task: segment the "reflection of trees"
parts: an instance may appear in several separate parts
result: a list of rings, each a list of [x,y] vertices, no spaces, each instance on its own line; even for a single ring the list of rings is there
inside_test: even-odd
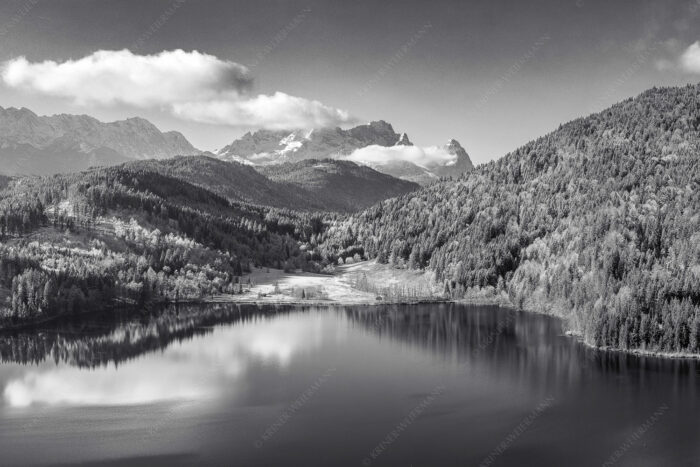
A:
[[[452,304],[440,305],[416,306],[393,305],[380,308],[348,309],[347,314],[351,321],[358,323],[376,334],[420,346],[442,354],[455,355],[494,354],[516,347],[525,342],[530,346],[548,345],[547,340],[541,337],[555,335],[561,332],[561,327],[557,321],[529,314],[525,320],[517,312],[493,307],[466,307]]]
[[[479,362],[496,371],[501,366],[508,367],[508,374],[541,379],[540,384],[544,384],[546,379],[555,378],[560,382],[580,381],[582,376],[592,374],[632,374],[641,378],[662,371],[678,372],[687,375],[694,375],[699,367],[696,361],[662,359],[591,349],[564,335],[561,322],[551,317],[502,309],[491,306],[464,306],[453,304],[411,306],[394,305],[374,308],[348,308],[345,312],[351,322],[356,323],[376,335],[424,349],[444,358],[455,358],[467,362]]]
[[[48,359],[80,367],[91,368],[110,363],[117,364],[137,357],[145,353],[163,349],[175,341],[179,342],[209,333],[214,325],[244,322],[291,311],[290,307],[260,307],[249,305],[223,304],[207,305],[173,305],[154,312],[113,314],[88,318],[82,317],[81,322],[68,322],[58,323],[54,327],[0,334],[0,359],[4,362],[12,362],[24,364],[37,364]]]
[[[550,317],[506,310],[496,307],[448,304],[430,305],[390,305],[371,307],[344,307],[339,310],[350,322],[383,339],[404,343],[430,352],[442,358],[479,363],[495,371],[500,367],[507,367],[510,374],[539,379],[542,385],[548,377],[571,382],[580,381],[582,375],[601,374],[626,374],[630,377],[651,378],[658,372],[674,372],[687,375],[700,375],[698,362],[688,360],[672,360],[638,356],[615,352],[604,352],[588,348],[562,335],[561,322]],[[39,329],[0,333],[0,361],[27,364],[35,364],[48,360],[85,368],[92,368],[111,363],[117,364],[165,348],[174,342],[179,342],[209,333],[215,325],[238,324],[287,314],[304,312],[320,307],[265,306],[226,304],[172,306],[140,313],[109,313],[87,317],[83,316]]]

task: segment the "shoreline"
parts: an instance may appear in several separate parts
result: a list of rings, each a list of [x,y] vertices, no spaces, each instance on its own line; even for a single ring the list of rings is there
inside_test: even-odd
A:
[[[700,360],[700,354],[677,352],[670,353],[643,349],[624,349],[609,347],[600,347],[587,343],[581,333],[568,329],[566,316],[544,310],[529,310],[515,307],[506,296],[475,293],[469,297],[458,299],[449,299],[438,296],[434,289],[427,291],[436,295],[379,299],[379,294],[357,289],[352,281],[360,275],[370,275],[375,282],[384,284],[427,283],[431,278],[424,272],[389,269],[373,261],[338,267],[339,271],[331,275],[307,273],[286,273],[266,268],[253,271],[243,279],[253,280],[245,294],[215,295],[174,301],[166,299],[154,301],[145,305],[142,310],[149,313],[151,308],[172,305],[183,305],[232,304],[258,306],[321,306],[325,307],[406,305],[445,304],[496,306],[518,312],[546,315],[561,320],[564,334],[590,349],[603,352],[623,353],[629,355],[676,360]],[[109,309],[135,310],[138,305],[121,302],[99,310],[87,310],[71,315],[60,315],[14,324],[0,323],[0,333],[13,332],[29,329],[63,319],[70,319]],[[319,293],[323,298],[301,298],[296,296],[300,290]]]
[[[586,347],[593,350],[604,352],[616,353],[640,357],[661,358],[669,360],[700,360],[700,354],[684,353],[671,353],[642,349],[622,349],[611,347],[597,347],[586,342],[581,334],[571,331],[566,331],[565,335],[574,339]]]
[[[584,337],[581,333],[570,330],[564,330],[564,335],[575,340],[582,345],[589,349],[601,352],[606,352],[619,353],[633,356],[642,357],[660,358],[670,360],[696,360],[700,361],[700,354],[677,352],[672,353],[642,349],[625,349],[610,347],[598,347],[585,341]],[[451,300],[447,302],[468,305],[475,305],[496,306],[515,311],[531,314],[537,314],[552,317],[558,319],[566,325],[567,318],[553,313],[518,308],[510,303],[498,299],[490,300],[486,297],[480,298],[472,298]]]
[[[144,311],[149,312],[148,308],[172,305],[188,305],[228,304],[256,306],[290,306],[294,307],[305,306],[339,307],[356,306],[370,307],[392,305],[406,305],[411,306],[429,304],[449,304],[479,306],[496,306],[514,311],[530,314],[539,314],[555,318],[565,322],[565,318],[544,312],[535,312],[518,308],[497,300],[490,301],[486,299],[449,299],[431,298],[407,300],[386,300],[371,302],[342,302],[330,300],[257,300],[253,299],[229,300],[219,296],[212,296],[199,299],[153,302],[144,306]],[[595,351],[616,353],[639,357],[645,357],[672,360],[700,360],[700,354],[680,353],[670,353],[640,349],[622,349],[610,347],[598,347],[586,342],[580,333],[568,330],[563,332],[565,336],[574,340],[587,348]],[[0,333],[20,331],[63,319],[67,319],[97,313],[105,309],[84,311],[74,315],[57,315],[40,320],[7,326],[0,326]],[[135,310],[137,306],[114,307],[126,310],[131,309]]]

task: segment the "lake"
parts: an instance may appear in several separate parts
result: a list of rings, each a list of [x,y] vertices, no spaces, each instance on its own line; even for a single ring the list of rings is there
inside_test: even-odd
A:
[[[156,312],[96,314],[27,331],[0,334],[0,463],[4,465],[48,464],[157,465],[441,466],[607,465],[640,466],[700,466],[700,364],[691,360],[668,360],[592,350],[564,335],[558,319],[493,307],[446,304],[363,307],[262,307],[222,305],[169,307]]]

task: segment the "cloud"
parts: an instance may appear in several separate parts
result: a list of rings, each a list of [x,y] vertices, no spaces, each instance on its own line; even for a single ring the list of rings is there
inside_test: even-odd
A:
[[[223,61],[213,56],[196,52],[186,52],[182,50],[168,51],[146,56],[136,55],[127,50],[115,51],[99,51],[77,60],[69,60],[60,63],[50,60],[31,64],[24,56],[5,62],[2,77],[8,86],[54,96],[69,98],[82,105],[96,104],[111,105],[120,103],[137,107],[163,106],[184,99],[203,100],[216,98],[222,95],[239,95],[251,88],[253,82],[246,68],[233,62]]]
[[[681,55],[680,58],[680,65],[683,70],[689,73],[700,74],[700,41],[690,45]]]
[[[176,116],[204,123],[220,124],[255,122],[255,126],[278,130],[285,129],[313,128],[335,126],[353,121],[347,112],[329,107],[317,101],[296,97],[280,92],[270,95],[260,95],[245,100],[221,99],[177,103],[173,104],[173,111]]]
[[[363,148],[357,149],[347,157],[348,160],[367,165],[384,165],[392,162],[401,161],[407,161],[427,169],[429,169],[439,166],[448,166],[457,163],[457,155],[450,153],[447,149],[435,146],[421,148],[416,146],[395,146],[387,147],[375,145],[371,145]]]
[[[137,55],[128,50],[114,51],[101,50],[78,60],[31,62],[22,56],[5,62],[2,68],[2,81],[9,87],[45,95],[69,99],[79,105],[127,106],[163,110],[185,120],[244,127],[287,128],[291,129],[338,125],[352,121],[348,113],[325,105],[319,102],[277,92],[272,95],[250,95],[254,82],[245,66],[196,51],[188,52],[181,50],[165,51],[152,55]]]

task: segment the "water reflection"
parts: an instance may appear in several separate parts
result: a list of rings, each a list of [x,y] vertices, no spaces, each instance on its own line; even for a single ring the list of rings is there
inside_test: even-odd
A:
[[[398,305],[376,308],[348,308],[344,311],[351,322],[379,337],[403,342],[430,352],[437,357],[477,365],[496,370],[506,368],[511,375],[514,368],[522,375],[533,374],[555,377],[560,383],[567,379],[570,384],[589,377],[593,374],[620,374],[639,381],[659,373],[674,374],[687,377],[690,383],[688,387],[695,390],[700,380],[700,367],[694,359],[668,359],[593,349],[579,343],[573,338],[565,335],[560,321],[551,317],[509,310],[493,306],[466,307],[454,304],[440,304],[417,310]]]
[[[202,400],[217,397],[222,386],[236,379],[251,361],[285,368],[295,352],[320,345],[322,331],[320,319],[304,322],[294,319],[289,309],[279,309],[218,305],[210,307],[192,306],[166,308],[155,314],[94,317],[77,328],[75,323],[62,323],[54,328],[32,333],[28,331],[3,336],[0,340],[0,355],[4,362],[31,363],[20,376],[6,382],[3,393],[5,402],[14,408],[33,404],[98,405],[129,405],[182,400]],[[143,354],[153,354],[150,358],[138,359]],[[206,342],[193,338],[206,335]],[[236,326],[215,327],[223,323]]]
[[[574,384],[595,374],[623,374],[640,385],[659,372],[685,375],[693,392],[697,388],[698,366],[694,360],[669,360],[590,349],[563,335],[560,322],[552,318],[486,306],[468,308],[452,304],[415,307],[400,305],[334,308],[217,304],[166,307],[156,312],[142,313],[99,314],[80,321],[65,321],[49,327],[0,334],[0,360],[37,367],[4,385],[5,400],[11,405],[20,406],[32,403],[133,404],[172,399],[211,397],[213,384],[201,384],[215,375],[237,376],[251,358],[283,367],[288,366],[295,351],[320,347],[323,336],[323,315],[334,315],[378,338],[401,343],[437,358],[474,366],[494,374],[507,368],[507,377],[521,381],[536,373],[539,385],[551,384],[550,377],[558,384]],[[143,355],[160,351],[155,357],[132,366],[127,364]],[[299,313],[315,315],[315,319],[298,320]],[[84,368],[102,373],[100,378],[92,377]],[[178,385],[170,385],[177,378]]]
[[[156,312],[95,315],[26,331],[0,334],[0,449],[5,464],[84,462],[145,458],[152,464],[168,465],[181,455],[187,464],[230,465],[231,459],[242,465],[356,465],[437,386],[446,389],[383,454],[378,465],[477,465],[545,399],[553,403],[497,461],[499,465],[522,465],[525,458],[533,465],[601,465],[661,405],[669,408],[645,437],[619,461],[621,465],[699,465],[700,367],[694,360],[667,360],[591,350],[564,335],[557,319],[496,308],[445,304],[439,305],[356,307],[262,307],[223,305],[167,307]],[[294,414],[261,449],[254,448],[261,435],[288,413]],[[318,391],[298,402],[329,368],[337,369]]]
[[[48,359],[82,368],[93,368],[111,363],[117,364],[136,358],[145,353],[163,349],[174,342],[182,342],[191,338],[212,333],[214,325],[244,323],[257,320],[272,313],[289,313],[290,309],[277,309],[266,307],[241,306],[226,304],[217,304],[209,306],[189,305],[173,306],[145,313],[129,313],[99,314],[73,321],[64,321],[48,327],[11,332],[0,334],[0,359],[4,362],[12,362],[24,364],[43,362]],[[281,350],[283,354],[289,351]]]

